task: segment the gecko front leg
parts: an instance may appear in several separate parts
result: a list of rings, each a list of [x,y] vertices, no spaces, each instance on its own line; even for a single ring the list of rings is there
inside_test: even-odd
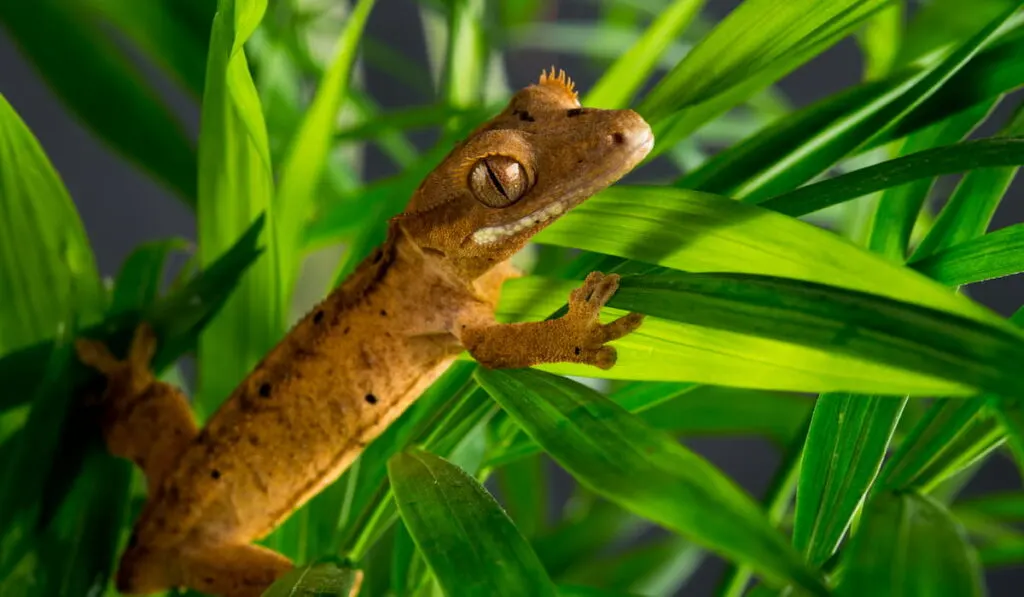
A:
[[[611,368],[616,360],[616,350],[606,343],[622,337],[638,328],[643,321],[643,314],[631,313],[608,324],[601,324],[598,319],[600,310],[617,290],[619,278],[617,274],[604,275],[598,271],[588,275],[582,286],[570,293],[568,313],[559,319],[537,322],[502,324],[492,321],[481,323],[479,313],[472,314],[470,323],[461,324],[458,336],[463,346],[481,364],[489,368],[522,368],[544,363],[568,362],[591,364],[603,369]]]

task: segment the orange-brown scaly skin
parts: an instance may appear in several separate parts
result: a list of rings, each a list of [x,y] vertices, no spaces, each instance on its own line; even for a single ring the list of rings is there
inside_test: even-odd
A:
[[[546,362],[583,362],[606,368],[614,365],[615,350],[606,344],[638,327],[642,318],[634,313],[608,325],[599,325],[596,314],[617,288],[617,277],[593,273],[570,298],[570,313],[556,321],[500,325],[493,319],[500,285],[516,273],[507,262],[539,229],[632,169],[649,151],[653,142],[649,126],[634,112],[581,109],[568,80],[553,73],[515,95],[506,109],[459,144],[415,192],[406,210],[390,222],[387,241],[269,352],[200,431],[196,429],[184,396],[174,388],[153,379],[147,368],[156,341],[146,325],[139,328],[127,360],[117,361],[102,344],[82,339],[78,344],[79,358],[108,375],[108,415],[103,429],[110,452],[135,461],[147,475],[149,498],[118,569],[117,584],[122,593],[146,594],[181,585],[222,597],[255,597],[292,565],[273,551],[251,545],[343,472],[353,459],[441,374],[464,348],[486,367],[523,367]]]

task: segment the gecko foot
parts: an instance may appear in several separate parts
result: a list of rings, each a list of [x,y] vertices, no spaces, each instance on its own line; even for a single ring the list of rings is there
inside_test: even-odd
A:
[[[116,359],[103,342],[91,339],[81,338],[75,341],[76,351],[80,360],[85,364],[92,367],[102,373],[109,379],[117,377],[125,377],[138,383],[148,383],[152,378],[149,366],[155,352],[157,340],[152,327],[146,323],[141,323],[136,327],[127,357],[123,360]]]
[[[617,357],[615,348],[604,344],[622,337],[637,329],[642,323],[644,315],[640,313],[631,313],[607,324],[600,324],[599,319],[600,310],[608,302],[617,290],[620,277],[616,274],[606,275],[600,272],[592,272],[585,280],[583,285],[572,292],[569,299],[569,313],[563,318],[572,328],[578,344],[574,349],[581,362],[594,365],[606,370],[615,364]]]

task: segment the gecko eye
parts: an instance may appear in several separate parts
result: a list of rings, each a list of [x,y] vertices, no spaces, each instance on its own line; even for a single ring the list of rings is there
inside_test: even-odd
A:
[[[520,199],[526,191],[529,183],[526,171],[522,164],[510,157],[499,155],[492,155],[482,159],[475,164],[470,174],[469,181],[470,187],[476,199],[488,207],[497,208],[507,207]]]

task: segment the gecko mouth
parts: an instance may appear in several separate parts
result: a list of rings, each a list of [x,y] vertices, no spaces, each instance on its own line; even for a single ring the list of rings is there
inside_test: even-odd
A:
[[[588,198],[591,193],[582,194],[561,199],[543,207],[513,222],[499,226],[485,227],[474,232],[471,237],[474,242],[480,245],[492,244],[506,238],[543,225],[551,221]],[[648,133],[641,142],[633,146],[628,152],[631,164],[627,169],[615,176],[620,171],[621,167],[611,168],[590,179],[605,180],[610,176],[614,176],[612,182],[628,172],[648,154],[653,147],[654,139],[648,128]],[[612,183],[605,183],[597,188],[602,188]]]

